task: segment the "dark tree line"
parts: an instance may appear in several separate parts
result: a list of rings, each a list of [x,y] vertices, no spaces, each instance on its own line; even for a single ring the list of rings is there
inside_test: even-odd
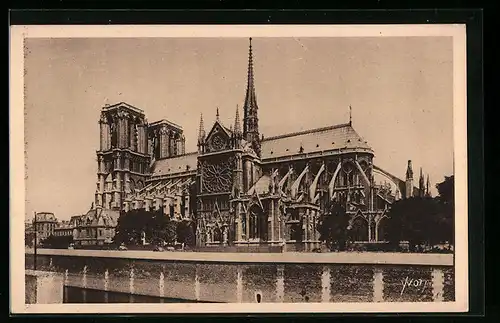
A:
[[[114,242],[117,244],[134,245],[138,245],[142,244],[144,238],[148,243],[155,245],[171,244],[175,242],[185,243],[187,245],[192,245],[195,241],[191,223],[186,221],[177,222],[172,220],[169,216],[164,214],[162,210],[147,211],[143,208],[126,212],[122,212],[119,218],[115,232]]]
[[[68,236],[58,236],[52,235],[41,241],[41,245],[45,248],[60,249],[65,249],[69,247],[72,242],[73,244],[73,237],[72,235]]]
[[[443,182],[437,184],[438,196],[434,198],[430,197],[415,197],[396,201],[392,206],[388,214],[388,219],[386,223],[387,239],[392,245],[397,245],[401,241],[408,241],[410,251],[417,251],[420,245],[432,246],[443,243],[454,244],[454,176],[446,177]]]

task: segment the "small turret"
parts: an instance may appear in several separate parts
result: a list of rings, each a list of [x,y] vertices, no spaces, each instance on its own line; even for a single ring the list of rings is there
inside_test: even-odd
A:
[[[200,117],[200,121],[198,139],[198,150],[200,153],[202,152],[205,138],[205,132],[203,119],[203,115],[201,113]]]
[[[406,190],[405,194],[405,198],[409,198],[413,197],[413,176],[412,161],[410,160],[408,160],[406,175],[405,190]]]

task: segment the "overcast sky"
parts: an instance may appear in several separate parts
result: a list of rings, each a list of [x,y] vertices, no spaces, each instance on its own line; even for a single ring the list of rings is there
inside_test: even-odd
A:
[[[221,120],[228,125],[233,124],[236,105],[240,105],[240,117],[245,94],[248,56],[248,38],[198,38],[101,39],[27,39],[25,45],[25,135],[27,146],[26,212],[31,219],[33,211],[53,211],[59,220],[87,212],[94,199],[97,165],[95,152],[99,147],[99,117],[102,106],[123,101],[144,110],[149,122],[164,118],[183,126],[186,138],[186,151],[195,151],[200,112],[204,116],[206,131],[214,121],[217,107],[220,111]],[[430,177],[432,186],[453,173],[453,149],[452,126],[453,98],[452,37],[364,38],[253,38],[255,77],[261,133],[267,136],[348,122],[350,104],[353,112],[353,126],[375,151],[375,164],[403,179],[408,159],[412,159],[417,182],[420,166]]]

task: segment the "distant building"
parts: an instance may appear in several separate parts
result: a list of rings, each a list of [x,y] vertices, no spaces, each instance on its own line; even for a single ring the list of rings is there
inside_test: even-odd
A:
[[[70,221],[62,221],[58,223],[57,224],[54,230],[54,236],[72,236],[73,234],[73,228],[70,223]]]
[[[76,246],[103,245],[110,242],[115,234],[115,229],[119,216],[119,211],[99,208],[89,210],[85,215],[72,217],[70,221],[73,225],[72,229],[74,242]]]
[[[53,213],[49,212],[40,212],[35,214],[36,220],[35,224],[36,236],[36,241],[37,245],[44,240],[50,236],[54,234],[54,232],[57,222],[57,220]]]

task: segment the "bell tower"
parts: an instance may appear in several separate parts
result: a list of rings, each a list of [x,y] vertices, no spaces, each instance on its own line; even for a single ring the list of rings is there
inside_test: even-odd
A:
[[[122,102],[114,105],[102,107],[99,123],[100,127],[100,149],[96,152],[97,156],[98,167],[95,197],[95,208],[121,209],[125,198],[137,189],[144,187],[145,180],[149,173],[150,154],[147,144],[147,121],[142,110]]]

